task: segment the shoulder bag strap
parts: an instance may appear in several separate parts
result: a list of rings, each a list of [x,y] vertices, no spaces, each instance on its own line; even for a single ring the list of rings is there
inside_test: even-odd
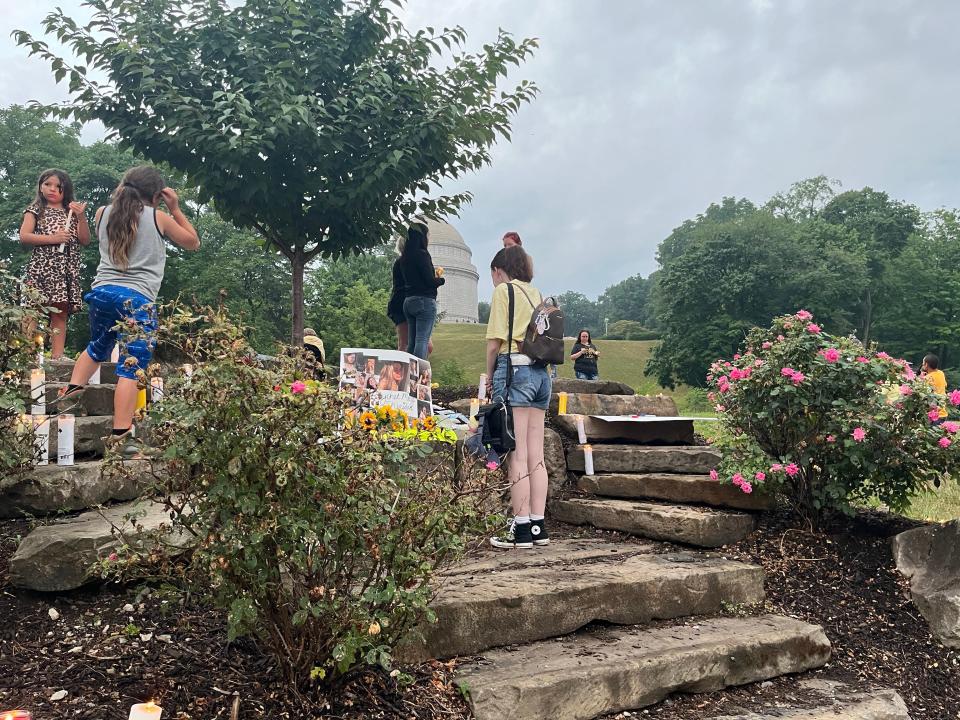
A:
[[[508,347],[508,351],[506,388],[510,387],[512,380],[512,349],[514,341],[513,338],[513,326],[515,303],[515,299],[514,288],[512,282],[508,282],[508,338],[507,343]],[[504,398],[505,402],[508,399]]]

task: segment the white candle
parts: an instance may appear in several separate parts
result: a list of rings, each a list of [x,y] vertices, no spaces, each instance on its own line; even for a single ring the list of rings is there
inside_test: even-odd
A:
[[[193,365],[188,363],[182,366],[182,371],[183,369],[184,375],[188,378],[192,377],[193,370]]]
[[[111,353],[110,361],[115,363],[119,361],[119,345],[115,344]]]
[[[96,370],[94,372],[91,376],[88,384],[96,385],[101,383],[101,371],[100,364],[97,364]]]
[[[472,429],[476,429],[478,425],[477,415],[479,411],[480,401],[477,397],[473,399],[471,399],[468,422],[468,426]]]
[[[35,464],[40,465],[49,465],[49,421],[47,416],[34,414],[32,417],[34,432],[34,442]]]
[[[42,350],[38,352],[37,359],[37,364],[39,368],[44,368],[45,358],[43,351]]]
[[[32,369],[30,374],[31,394],[31,400],[32,406],[31,413],[35,415],[45,415],[46,411],[45,402],[45,374],[44,369]]]
[[[487,375],[484,373],[480,375],[478,391],[478,399],[482,400],[486,399]]]
[[[584,419],[582,415],[576,415],[576,423],[578,435],[578,440],[580,444],[585,444],[587,440],[585,429]]]
[[[163,398],[164,388],[163,378],[159,377],[154,377],[150,379],[151,391],[151,403],[157,403]]]
[[[58,418],[57,427],[58,425],[57,450],[57,464],[66,466],[74,464],[74,441],[75,419],[74,415],[70,414],[61,414]]]
[[[594,468],[592,450],[591,445],[583,445],[585,472],[586,475],[594,475]]]
[[[151,701],[150,702],[137,704],[132,706],[127,720],[160,720],[162,713],[162,708]]]

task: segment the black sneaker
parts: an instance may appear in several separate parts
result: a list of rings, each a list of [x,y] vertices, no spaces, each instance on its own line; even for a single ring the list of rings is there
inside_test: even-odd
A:
[[[490,543],[493,547],[511,549],[515,548],[522,549],[532,549],[534,545],[531,530],[531,523],[527,523],[519,524],[513,521],[506,533],[490,538]]]
[[[531,520],[531,533],[534,545],[539,546],[550,545],[549,535],[545,526],[545,521],[541,519],[542,520]]]

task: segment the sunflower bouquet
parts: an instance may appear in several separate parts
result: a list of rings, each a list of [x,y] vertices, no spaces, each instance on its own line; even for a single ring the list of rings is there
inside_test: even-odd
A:
[[[388,405],[382,405],[374,409],[367,410],[361,413],[357,420],[359,427],[372,433],[376,433],[388,437],[395,437],[407,440],[436,441],[452,443],[456,442],[456,435],[453,431],[438,427],[435,416],[428,416],[421,418],[412,418],[404,411]]]

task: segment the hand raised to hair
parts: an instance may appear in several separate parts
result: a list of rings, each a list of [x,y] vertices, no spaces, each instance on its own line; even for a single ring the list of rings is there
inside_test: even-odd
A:
[[[88,202],[79,202],[75,201],[68,204],[70,205],[68,207],[77,217],[84,215]]]
[[[165,187],[160,194],[162,200],[170,211],[173,212],[179,208],[179,198],[175,190],[169,187]]]

